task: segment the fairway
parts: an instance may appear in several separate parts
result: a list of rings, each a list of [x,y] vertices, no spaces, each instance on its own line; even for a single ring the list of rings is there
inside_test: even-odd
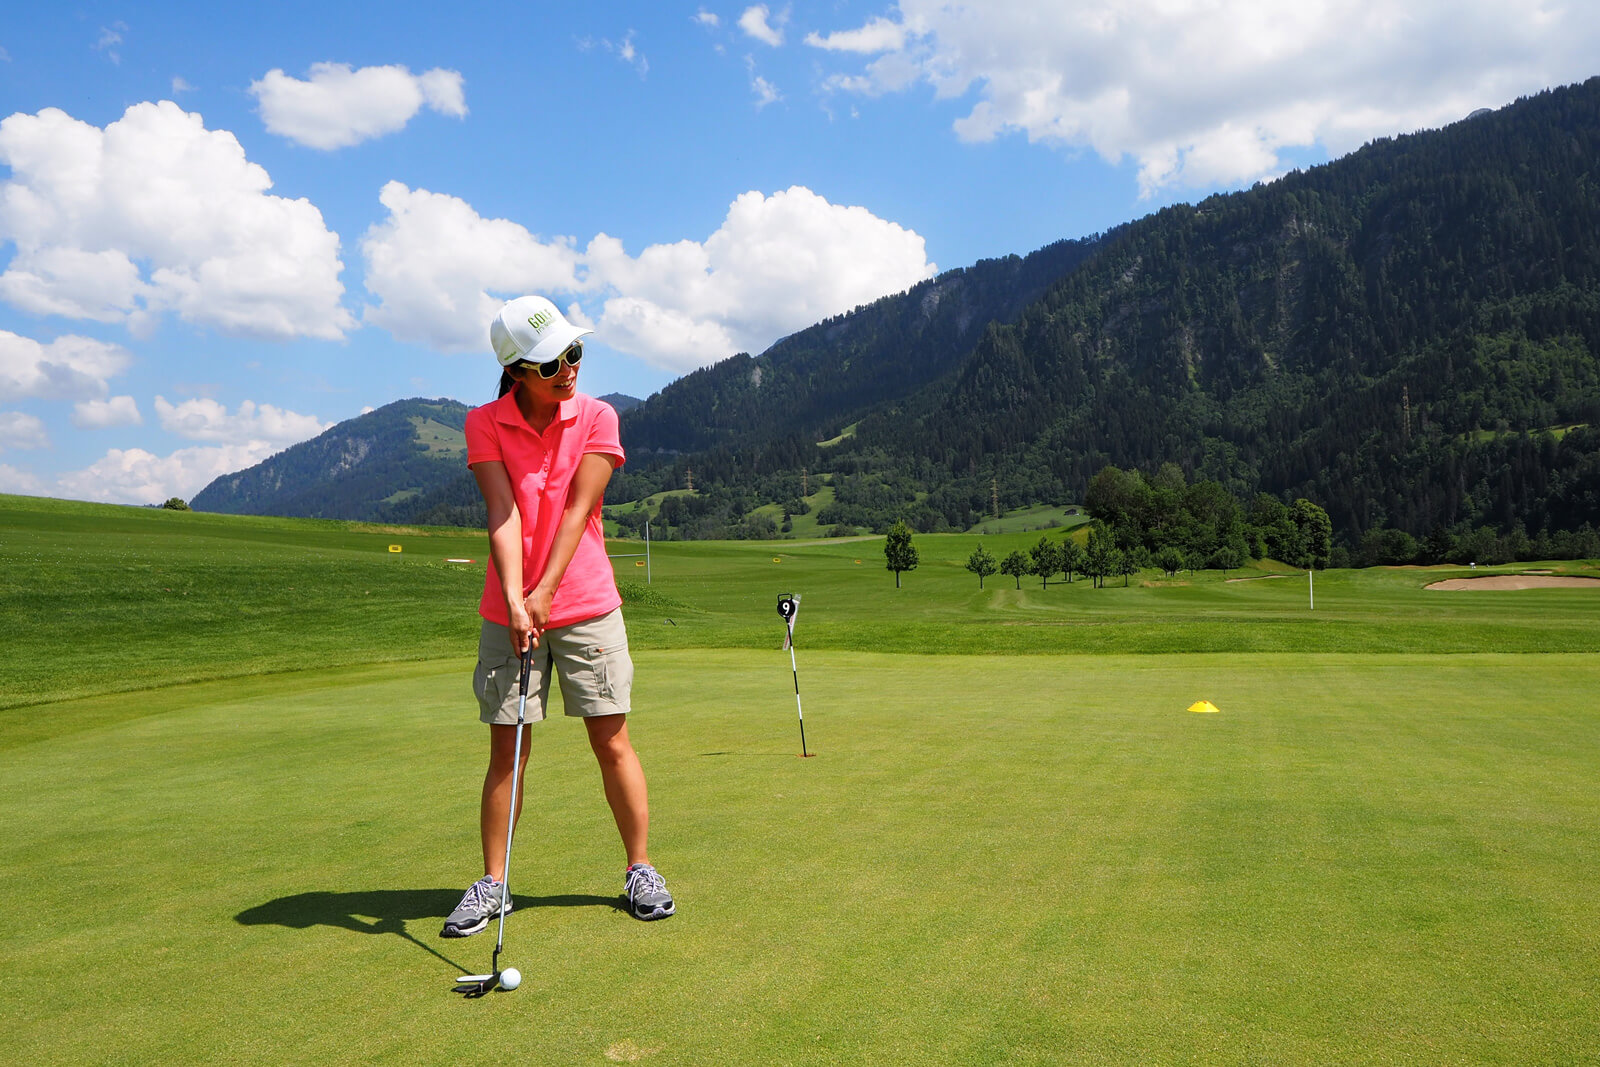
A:
[[[1574,695],[1600,690],[1594,656],[912,656],[801,651],[813,760],[799,760],[787,655],[775,649],[640,652],[634,736],[652,780],[655,854],[680,902],[676,918],[642,925],[619,910],[620,858],[580,727],[563,719],[536,727],[505,959],[525,974],[519,991],[466,1002],[448,992],[454,976],[486,964],[493,936],[441,942],[436,929],[476,869],[475,816],[483,741],[465,681],[471,663],[453,660],[277,675],[149,692],[131,717],[122,696],[51,705],[49,726],[0,750],[3,891],[16,905],[2,944],[11,981],[0,1001],[0,1061],[19,1063],[323,1062],[466,1063],[493,1054],[522,1063],[996,1063],[1583,1062],[1600,1043],[1600,798],[1600,717]],[[1198,697],[1215,701],[1222,715],[1183,712]]]

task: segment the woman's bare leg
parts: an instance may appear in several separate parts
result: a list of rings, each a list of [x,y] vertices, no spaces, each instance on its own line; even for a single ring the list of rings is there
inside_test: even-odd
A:
[[[516,725],[492,724],[490,728],[491,734],[490,763],[484,780],[480,810],[480,826],[485,874],[497,881],[504,881],[504,868],[511,789],[511,771],[516,745]],[[521,750],[521,765],[518,769],[519,781],[529,759],[529,744],[528,725],[523,725],[524,734]],[[517,818],[520,819],[524,790],[519,787],[517,793]]]
[[[649,863],[647,846],[649,818],[646,778],[627,733],[626,714],[589,717],[584,720],[591,746],[599,764],[606,799],[612,811],[625,851],[628,865]]]

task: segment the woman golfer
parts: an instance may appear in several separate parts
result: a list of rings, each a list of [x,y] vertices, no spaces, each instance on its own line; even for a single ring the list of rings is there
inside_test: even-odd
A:
[[[529,295],[506,303],[490,326],[490,340],[502,370],[499,400],[469,412],[465,427],[469,464],[486,503],[491,557],[479,610],[483,618],[474,684],[482,721],[490,726],[490,755],[479,812],[485,876],[471,886],[444,924],[441,937],[465,937],[485,928],[503,899],[509,912],[511,895],[502,892],[513,774],[521,781],[529,746],[522,744],[522,766],[514,767],[520,660],[524,650],[533,649],[525,720],[543,720],[553,673],[560,686],[565,714],[583,719],[626,855],[624,891],[632,915],[645,921],[672,916],[675,904],[647,855],[648,812],[646,779],[626,731],[633,671],[618,593],[605,547],[601,519],[602,495],[614,468],[624,462],[616,413],[609,405],[575,390],[584,335],[593,332],[570,324],[549,300]]]

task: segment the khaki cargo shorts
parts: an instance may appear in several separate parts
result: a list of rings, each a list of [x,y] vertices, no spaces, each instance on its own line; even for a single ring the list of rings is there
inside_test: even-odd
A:
[[[527,723],[545,719],[553,673],[558,680],[566,716],[591,717],[629,713],[633,670],[621,608],[602,616],[546,631],[533,651],[525,714]],[[517,720],[520,660],[512,645],[509,627],[483,620],[477,661],[472,684],[480,706],[480,719],[483,723],[513,725]]]

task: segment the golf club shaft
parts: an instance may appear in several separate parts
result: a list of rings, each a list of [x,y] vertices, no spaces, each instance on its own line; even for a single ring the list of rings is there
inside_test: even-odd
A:
[[[494,975],[499,975],[498,956],[503,946],[504,921],[507,904],[509,900],[509,883],[510,863],[516,816],[519,781],[521,774],[521,762],[520,753],[524,726],[527,691],[530,673],[532,645],[522,652],[519,679],[519,699],[513,762],[511,776],[511,793],[508,814],[507,842],[501,882],[502,888],[496,947],[492,965]]]

